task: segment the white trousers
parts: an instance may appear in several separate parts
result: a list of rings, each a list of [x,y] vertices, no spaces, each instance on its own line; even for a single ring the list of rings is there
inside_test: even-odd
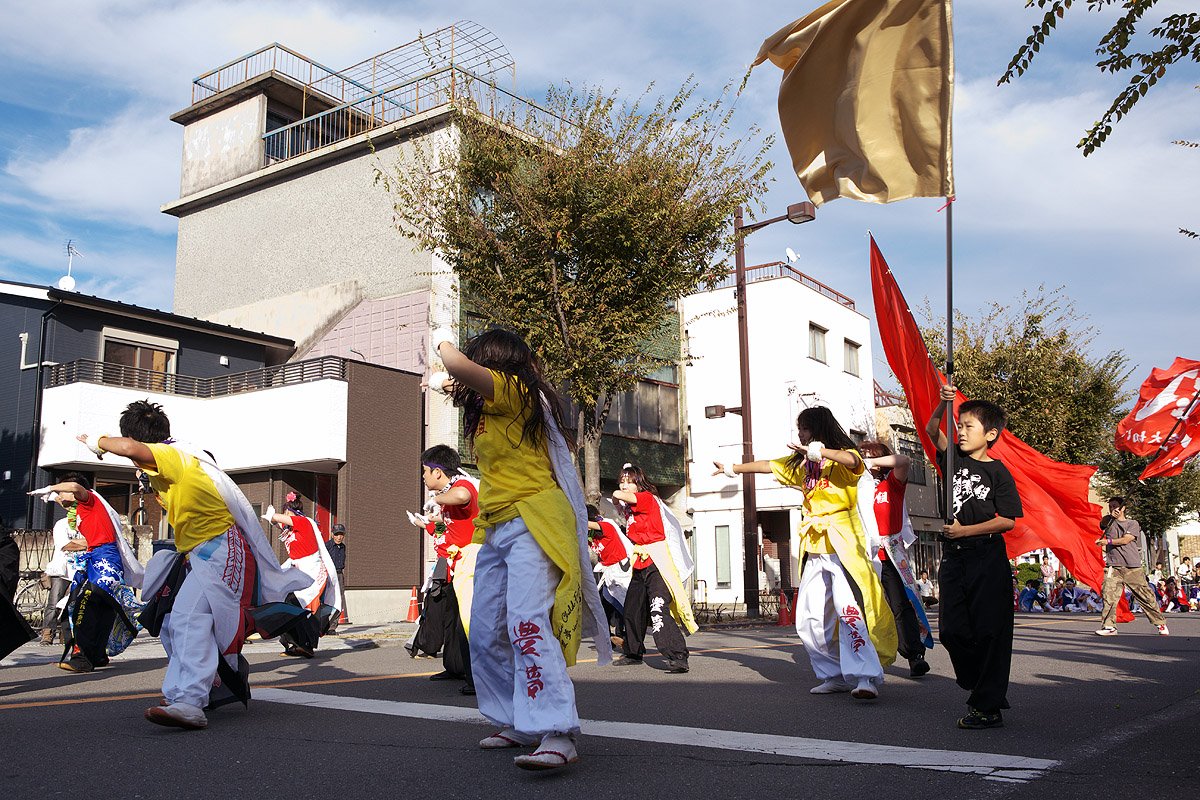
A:
[[[169,660],[162,686],[164,696],[170,703],[183,702],[202,708],[206,706],[216,675],[220,648],[215,634],[213,613],[200,581],[191,576],[184,581],[170,612],[165,618],[159,637]]]
[[[559,643],[551,629],[550,612],[561,573],[541,549],[521,518],[488,529],[476,560],[469,643],[472,669],[480,712],[494,724],[536,739],[550,733],[576,733],[580,730],[574,692]]]
[[[815,674],[822,681],[841,679],[854,685],[865,678],[877,686],[884,681],[884,673],[874,646],[869,636],[865,618],[837,554],[809,554],[805,562],[799,589],[796,617],[797,634],[806,648]]]

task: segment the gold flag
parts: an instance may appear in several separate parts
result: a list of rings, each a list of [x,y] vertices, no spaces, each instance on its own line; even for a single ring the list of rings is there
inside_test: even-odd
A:
[[[950,0],[833,0],[764,41],[754,65],[768,59],[784,70],[778,102],[782,130],[795,170],[811,201],[817,206],[841,196],[880,204],[915,197],[953,197],[951,122],[953,63]]]

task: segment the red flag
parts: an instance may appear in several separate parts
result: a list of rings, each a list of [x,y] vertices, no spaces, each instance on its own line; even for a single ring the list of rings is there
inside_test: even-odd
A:
[[[1141,387],[1138,402],[1128,416],[1117,425],[1115,448],[1141,456],[1156,455],[1139,478],[1179,475],[1185,464],[1200,453],[1200,403],[1196,402],[1200,372],[1200,362],[1177,357],[1171,367],[1166,370],[1155,368]]]
[[[1006,430],[989,451],[990,456],[1004,463],[1013,476],[1021,500],[1024,514],[1004,537],[1010,559],[1040,548],[1050,548],[1071,573],[1099,592],[1103,583],[1104,561],[1101,549],[1095,542],[1100,535],[1100,507],[1088,501],[1089,482],[1096,468],[1055,462],[1023,442]],[[923,427],[940,401],[940,387],[946,383],[944,375],[933,363],[909,308],[872,236],[871,243],[871,271],[876,320],[888,363],[903,387],[926,453],[936,465],[935,450]],[[1117,621],[1132,620],[1123,600]],[[955,408],[967,399],[958,392]]]

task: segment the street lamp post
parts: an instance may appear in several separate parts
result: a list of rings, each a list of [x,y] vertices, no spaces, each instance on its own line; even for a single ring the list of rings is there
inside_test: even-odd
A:
[[[744,239],[749,233],[779,221],[788,220],[797,225],[815,219],[816,208],[811,202],[789,205],[785,215],[747,225],[743,224],[743,209],[739,205],[734,217],[736,289],[738,317],[740,389],[741,403],[740,409],[725,409],[739,413],[742,419],[743,463],[754,462],[752,432],[751,395],[749,364],[748,321],[744,245]],[[753,473],[745,472],[743,476],[744,529],[744,592],[747,617],[760,617],[758,573],[758,528],[755,478]]]

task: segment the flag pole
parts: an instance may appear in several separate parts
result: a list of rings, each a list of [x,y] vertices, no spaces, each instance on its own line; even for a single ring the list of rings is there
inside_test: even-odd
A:
[[[946,275],[947,297],[946,326],[946,353],[945,372],[948,385],[954,386],[953,371],[953,322],[954,318],[953,295],[952,240],[952,221],[953,197],[947,197],[945,206],[946,218]],[[954,403],[951,399],[947,404],[945,416],[947,433],[946,468],[943,478],[944,484],[944,519],[947,524],[953,523],[953,483],[956,436],[956,425],[954,415]]]

